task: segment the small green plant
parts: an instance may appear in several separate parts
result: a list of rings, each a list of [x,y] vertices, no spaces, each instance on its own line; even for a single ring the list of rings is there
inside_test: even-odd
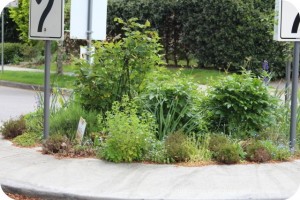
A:
[[[245,148],[246,154],[246,159],[249,161],[263,163],[261,162],[266,162],[271,160],[272,159],[272,155],[271,154],[265,146],[261,141],[257,141],[253,140],[252,142],[248,144]]]
[[[188,134],[200,129],[202,120],[201,111],[198,105],[201,94],[198,90],[198,85],[189,79],[184,77],[182,74],[178,73],[174,75],[169,74],[166,70],[161,69],[152,73],[145,83],[145,88],[140,96],[141,106],[142,107],[150,112],[155,116],[156,122],[158,124],[157,137],[160,141],[169,134],[178,131],[183,131]]]
[[[228,138],[228,137],[223,134],[211,134],[209,139],[208,148],[212,153],[213,157],[216,158],[218,153],[222,147],[230,143],[229,139]]]
[[[186,162],[190,160],[192,156],[196,154],[197,153],[197,149],[196,145],[192,141],[187,138],[189,137],[185,135],[181,132],[176,132],[172,134],[170,134],[168,135],[165,140],[165,145],[167,152],[168,156],[174,160],[176,162]]]
[[[17,119],[9,119],[8,121],[4,122],[2,127],[0,129],[0,133],[2,133],[2,134],[5,139],[12,139],[22,134],[26,131],[26,125],[25,120],[23,116],[21,116]]]
[[[137,109],[133,102],[129,102],[129,97],[124,97],[121,103],[115,101],[111,111],[107,112],[105,120],[106,127],[104,132],[109,133],[102,148],[100,153],[101,157],[107,160],[114,162],[127,162],[138,161],[142,160],[147,152],[151,146],[151,141],[153,140],[155,127],[153,121],[152,117],[146,113],[144,113],[140,116],[137,115]]]
[[[162,141],[154,139],[151,143],[151,146],[146,154],[145,153],[144,160],[147,161],[148,161],[156,163],[165,163],[163,164],[170,163],[171,161],[171,160],[168,156],[164,141]]]
[[[291,154],[289,150],[286,146],[283,145],[277,146],[271,141],[270,140],[266,140],[264,141],[260,141],[262,144],[264,146],[271,156],[273,160],[286,161],[290,158]]]
[[[219,162],[227,164],[234,164],[239,162],[240,160],[240,156],[242,149],[238,144],[226,144],[222,146],[221,147],[217,152],[216,159]]]
[[[80,117],[84,118],[86,120],[87,124],[86,131],[88,137],[89,133],[97,130],[97,113],[94,111],[85,111],[79,104],[75,103],[72,103],[66,107],[59,110],[54,114],[56,115],[52,115],[50,122],[50,134],[54,134],[59,133],[66,135],[72,142],[76,137],[76,133]]]
[[[42,152],[45,154],[56,154],[67,155],[69,152],[71,148],[71,144],[69,139],[61,134],[54,134],[56,135],[52,135],[45,141],[44,142],[42,146]]]
[[[210,161],[212,158],[212,153],[209,149],[210,135],[208,134],[197,134],[197,135],[194,133],[189,136],[189,139],[196,144],[197,150],[196,154],[191,156],[191,157],[190,161],[193,162]]]
[[[13,143],[19,146],[24,147],[32,147],[36,145],[42,141],[42,134],[41,134],[37,132],[26,132],[21,135],[18,136],[13,139]]]

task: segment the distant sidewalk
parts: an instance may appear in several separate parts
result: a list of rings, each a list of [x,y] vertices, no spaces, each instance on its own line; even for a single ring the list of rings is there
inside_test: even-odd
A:
[[[21,71],[34,72],[38,72],[42,73],[45,71],[41,69],[36,69],[24,67],[17,66],[11,65],[4,65],[4,71]],[[65,75],[74,76],[74,73],[72,72],[64,72],[63,74]],[[57,72],[55,71],[51,71],[52,74],[53,72],[53,74]],[[2,67],[0,67],[0,68],[2,71]]]

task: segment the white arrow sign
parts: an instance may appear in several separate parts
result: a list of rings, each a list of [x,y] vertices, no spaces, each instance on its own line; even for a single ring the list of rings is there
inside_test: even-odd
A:
[[[300,24],[300,1],[298,0],[277,0],[275,9],[276,11],[276,21],[278,22],[275,26],[275,30],[274,39],[280,41],[300,41],[300,28],[299,30]]]
[[[30,39],[45,40],[62,40],[64,33],[64,0],[30,0],[30,17],[29,24],[30,28],[29,31],[29,35]]]

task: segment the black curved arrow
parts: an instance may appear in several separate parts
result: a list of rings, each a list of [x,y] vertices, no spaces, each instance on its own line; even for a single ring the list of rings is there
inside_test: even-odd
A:
[[[292,29],[292,33],[297,33],[298,31],[299,26],[300,22],[300,14],[298,13],[294,21]]]
[[[42,30],[45,20],[51,9],[53,5],[54,1],[55,0],[49,0],[49,1],[43,13],[42,14],[42,15],[39,22],[38,28],[38,32],[42,32]]]

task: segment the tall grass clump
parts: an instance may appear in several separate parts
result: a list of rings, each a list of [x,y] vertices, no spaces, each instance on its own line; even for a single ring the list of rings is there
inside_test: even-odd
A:
[[[154,115],[158,126],[157,131],[157,137],[160,141],[169,134],[180,130],[187,134],[200,129],[201,123],[201,111],[199,108],[200,97],[203,95],[197,90],[197,85],[189,79],[182,77],[180,73],[172,75],[162,69],[152,73],[145,84],[143,92],[140,96],[141,103],[141,107]],[[162,72],[165,74],[160,74]]]

